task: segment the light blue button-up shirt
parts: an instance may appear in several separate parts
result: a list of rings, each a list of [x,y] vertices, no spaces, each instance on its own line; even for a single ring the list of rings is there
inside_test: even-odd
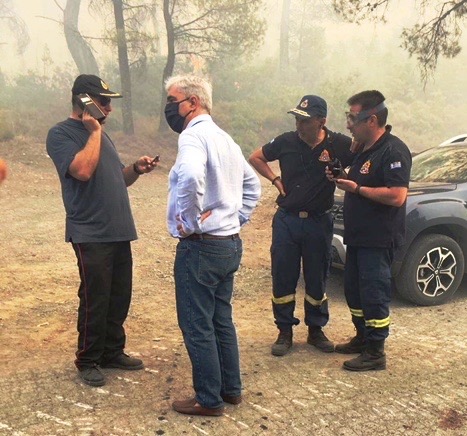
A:
[[[197,233],[207,233],[220,236],[225,236],[237,233],[248,220],[260,197],[261,191],[259,178],[245,159],[240,148],[226,132],[219,128],[207,113],[193,118],[180,135],[176,161],[169,174],[169,188],[167,218],[168,230],[173,237],[182,237],[177,229],[177,224],[182,223],[184,231],[188,234]],[[201,223],[201,213],[211,210],[211,214]]]

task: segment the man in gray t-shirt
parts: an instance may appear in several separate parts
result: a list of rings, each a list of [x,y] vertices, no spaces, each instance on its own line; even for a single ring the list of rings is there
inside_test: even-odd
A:
[[[76,78],[72,90],[72,113],[68,119],[59,123],[50,129],[46,140],[47,150],[55,165],[61,182],[63,203],[66,211],[66,224],[65,241],[71,242],[77,258],[81,282],[78,293],[80,301],[78,312],[78,346],[75,363],[83,382],[92,386],[103,386],[106,380],[98,367],[138,370],[144,368],[143,361],[124,354],[125,340],[124,322],[130,306],[132,286],[132,258],[130,241],[137,239],[127,189],[142,174],[152,171],[157,164],[155,160],[147,156],[140,157],[135,163],[125,167],[121,162],[113,143],[102,127],[111,110],[111,98],[118,98],[123,96],[110,90],[107,84],[95,75],[81,75]],[[92,109],[98,109],[101,113],[95,117],[91,115]]]

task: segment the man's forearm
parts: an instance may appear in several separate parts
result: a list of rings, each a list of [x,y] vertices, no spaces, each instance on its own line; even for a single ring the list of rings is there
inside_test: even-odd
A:
[[[401,187],[374,187],[360,186],[359,188],[357,184],[356,193],[361,196],[365,197],[376,202],[392,206],[399,207],[403,205],[406,199],[407,193],[407,188]]]
[[[252,157],[249,160],[250,163],[256,170],[260,175],[271,181],[275,179],[277,176],[271,169],[268,163],[258,158]]]
[[[126,167],[122,170],[125,183],[127,187],[130,186],[139,178],[140,174],[136,172],[134,168],[134,164],[131,164]]]
[[[69,166],[68,172],[75,178],[82,181],[88,181],[94,173],[98,164],[100,158],[101,144],[101,130],[90,132],[88,140],[84,148],[76,154],[74,159]]]

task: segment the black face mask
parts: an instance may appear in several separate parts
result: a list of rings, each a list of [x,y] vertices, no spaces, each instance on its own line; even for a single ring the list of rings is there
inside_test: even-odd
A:
[[[166,120],[171,129],[177,133],[181,133],[184,129],[184,125],[186,117],[190,112],[185,116],[181,116],[179,113],[179,105],[183,102],[189,99],[185,98],[186,99],[176,102],[170,102],[166,104],[165,109],[165,114]]]

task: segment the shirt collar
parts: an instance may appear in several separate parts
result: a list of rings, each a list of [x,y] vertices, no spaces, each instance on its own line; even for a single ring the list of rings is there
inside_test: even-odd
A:
[[[385,127],[385,131],[369,149],[364,152],[362,152],[362,154],[366,153],[370,153],[376,150],[381,147],[390,133],[392,129],[392,125],[386,125]]]
[[[211,115],[207,114],[202,114],[195,117],[191,120],[190,121],[186,127],[186,129],[190,128],[191,127],[195,124],[199,122],[206,121],[212,121],[212,119]]]

